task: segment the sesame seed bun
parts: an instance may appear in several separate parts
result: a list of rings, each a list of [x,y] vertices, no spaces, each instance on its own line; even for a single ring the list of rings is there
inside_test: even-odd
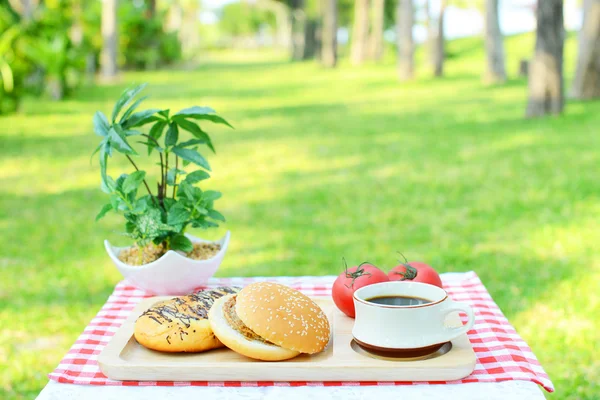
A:
[[[253,338],[247,336],[230,324],[225,314],[226,304],[234,299],[235,295],[227,295],[216,300],[210,310],[208,315],[211,328],[214,333],[224,345],[238,353],[251,358],[266,361],[279,361],[289,359],[298,356],[300,352],[283,348],[274,344]]]
[[[242,289],[237,295],[235,310],[242,322],[256,334],[268,341],[283,348],[303,353],[313,354],[322,351],[329,342],[330,334],[330,324],[325,314],[318,305],[305,295],[298,291],[284,285],[268,282],[262,282],[249,285]]]

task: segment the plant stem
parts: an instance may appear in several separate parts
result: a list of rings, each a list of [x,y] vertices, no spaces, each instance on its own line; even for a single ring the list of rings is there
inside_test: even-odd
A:
[[[162,200],[164,196],[162,195],[165,184],[164,178],[165,176],[164,167],[164,163],[163,159],[162,152],[158,151],[160,159],[160,171],[161,179],[160,183],[157,183],[158,188],[157,191],[158,195],[157,196],[161,206],[166,211],[164,204]],[[160,147],[158,141],[149,135],[147,134],[142,134],[142,136],[148,138],[148,139],[153,141],[156,145],[156,146]]]
[[[177,178],[178,172],[177,174],[178,166],[178,157],[176,154],[175,159],[175,172],[173,189],[172,198],[175,199],[176,190],[177,184]]]
[[[157,207],[159,205],[157,204],[145,179],[144,178],[143,182],[153,202]],[[136,170],[137,171],[139,171],[139,169],[135,163],[130,156],[126,154],[127,159],[129,160]]]
[[[169,167],[169,154],[166,150],[165,152],[165,158],[166,158],[165,162],[164,181],[165,183],[163,187],[163,198],[166,198],[167,196],[167,175]]]

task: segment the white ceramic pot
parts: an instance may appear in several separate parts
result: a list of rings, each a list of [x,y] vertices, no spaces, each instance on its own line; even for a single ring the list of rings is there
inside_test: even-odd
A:
[[[106,239],[104,243],[106,250],[113,262],[124,278],[134,285],[140,288],[158,295],[175,295],[188,294],[198,287],[206,284],[208,280],[215,274],[225,255],[230,239],[230,232],[228,231],[220,240],[213,242],[201,239],[188,234],[185,235],[194,243],[217,243],[221,245],[220,251],[212,258],[205,260],[194,260],[186,257],[176,251],[170,250],[157,260],[141,266],[129,266],[118,259],[119,252],[128,247],[114,247]]]

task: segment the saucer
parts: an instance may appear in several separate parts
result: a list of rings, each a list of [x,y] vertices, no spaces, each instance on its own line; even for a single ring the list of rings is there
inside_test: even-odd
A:
[[[376,358],[380,358],[396,360],[403,360],[407,361],[414,360],[420,360],[438,357],[449,352],[452,347],[451,342],[446,342],[424,347],[407,349],[395,348],[385,348],[368,344],[354,338],[351,343],[351,347],[358,353]]]

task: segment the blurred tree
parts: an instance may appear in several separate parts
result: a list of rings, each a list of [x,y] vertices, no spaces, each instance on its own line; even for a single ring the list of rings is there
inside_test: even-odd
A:
[[[499,0],[485,0],[485,41],[487,61],[487,67],[484,76],[484,81],[488,83],[500,83],[506,81],[506,76],[504,56],[503,36],[500,28],[498,6],[499,8]]]
[[[158,10],[154,18],[148,19],[146,15],[146,3],[121,2],[118,8],[118,64],[128,68],[143,69],[154,69],[181,59],[181,44],[179,37],[185,27],[186,15],[183,15],[184,19],[179,21],[176,31],[165,32],[166,9]],[[178,0],[178,7],[182,1]]]
[[[397,27],[396,34],[398,57],[398,73],[400,80],[404,81],[412,79],[414,76],[414,47],[412,31],[414,22],[414,12],[412,0],[399,0],[397,4]]]
[[[368,45],[369,19],[369,0],[356,0],[354,6],[354,20],[351,41],[351,62],[355,65],[359,65],[363,63],[367,57]]]
[[[583,23],[579,36],[579,41],[578,58],[574,81],[571,90],[571,94],[574,98],[581,99],[587,99],[596,97],[600,97],[600,0],[584,0],[584,16]]]
[[[117,72],[117,59],[118,41],[117,34],[118,30],[117,21],[117,8],[118,0],[103,0],[102,15],[102,27],[101,29],[103,41],[101,60],[102,75],[106,78],[112,78],[116,76]]]
[[[439,0],[439,5],[440,3],[436,24],[432,25],[433,29],[433,36],[431,41],[432,45],[434,74],[437,78],[443,75],[443,69],[445,57],[445,40],[444,27],[445,13],[447,6],[447,0]]]
[[[291,18],[289,6],[284,2],[273,0],[258,0],[256,4],[260,8],[273,14],[275,18],[275,27],[276,31],[275,36],[275,45],[288,49],[291,47]]]
[[[273,14],[262,7],[258,7],[258,3],[239,2],[227,4],[223,7],[221,15],[220,24],[221,29],[228,34],[236,37],[251,36],[257,34],[262,26],[266,25],[271,27],[275,25],[275,18]]]
[[[74,0],[61,0],[39,4],[38,2],[18,3],[16,10],[11,8],[5,0],[0,0],[0,81],[0,113],[12,112],[17,109],[21,97],[27,92],[35,95],[46,94],[56,100],[60,100],[79,83],[81,72],[84,68],[83,55],[70,39],[69,33],[73,20],[72,8]]]
[[[369,47],[371,58],[377,61],[381,60],[383,55],[384,45],[385,14],[385,0],[372,0],[372,12],[371,33]]]
[[[292,37],[291,56],[292,60],[303,60],[305,55],[306,35],[306,13],[304,9],[304,0],[290,0],[291,15],[292,24],[291,22],[292,30]]]
[[[539,0],[536,12],[537,23],[535,52],[529,68],[529,94],[526,117],[534,117],[549,114],[558,114],[562,112],[564,105],[563,54],[564,41],[563,0]]]
[[[337,0],[324,0],[323,8],[322,45],[321,63],[327,67],[335,67],[337,62],[337,15]]]
[[[343,27],[350,27],[353,21],[354,15],[355,0],[338,0],[338,26]]]
[[[433,47],[434,30],[431,15],[431,11],[430,0],[425,0],[423,4],[424,23],[427,33],[425,44],[425,48],[427,60],[433,65],[434,64]]]

